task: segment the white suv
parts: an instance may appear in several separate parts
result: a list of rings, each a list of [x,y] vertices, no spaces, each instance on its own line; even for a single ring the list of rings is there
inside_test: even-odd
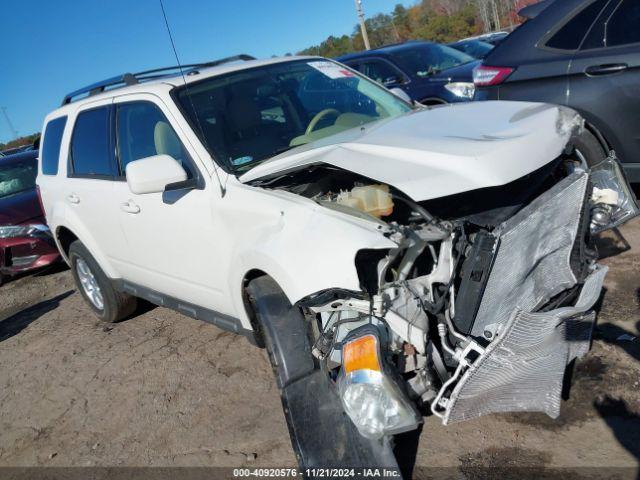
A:
[[[125,75],[73,92],[45,119],[38,182],[48,223],[85,299],[100,318],[111,323],[129,316],[139,297],[241,334],[269,349],[295,448],[302,465],[395,465],[390,440],[394,434],[416,428],[428,411],[451,423],[493,412],[532,410],[558,416],[563,370],[571,360],[587,352],[597,298],[607,269],[598,265],[590,235],[634,217],[638,210],[613,153],[594,166],[574,158],[570,141],[588,127],[574,111],[553,105],[512,102],[481,102],[428,109],[414,105],[343,65],[316,57],[293,57],[260,61],[240,56],[211,63],[168,69]]]

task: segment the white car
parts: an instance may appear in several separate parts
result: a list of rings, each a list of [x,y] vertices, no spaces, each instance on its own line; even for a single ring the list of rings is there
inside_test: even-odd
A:
[[[539,411],[558,416],[563,373],[569,361],[587,352],[595,315],[593,311],[607,268],[598,265],[590,236],[637,215],[637,207],[613,153],[596,165],[588,166],[573,157],[571,140],[583,130],[583,121],[573,110],[553,105],[513,102],[483,102],[431,108],[415,106],[341,64],[315,57],[292,57],[262,61],[242,56],[186,67],[123,75],[71,93],[44,121],[38,184],[49,225],[85,299],[99,318],[113,323],[132,314],[138,297],[241,334],[269,350],[295,449],[302,466],[394,466],[392,435],[416,428],[429,411],[448,424],[492,412]]]

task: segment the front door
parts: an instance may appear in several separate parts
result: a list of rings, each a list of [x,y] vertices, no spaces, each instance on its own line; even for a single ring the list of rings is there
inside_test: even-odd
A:
[[[193,160],[195,154],[188,151],[178,134],[170,112],[158,98],[150,95],[121,96],[115,100],[116,150],[121,173],[120,181],[114,185],[114,200],[119,206],[120,223],[128,246],[126,258],[119,266],[126,280],[187,302],[225,313],[224,281],[216,272],[217,259],[220,254],[216,249],[213,213],[214,203],[221,198],[212,193],[208,180]],[[125,177],[126,165],[131,161],[166,153],[180,162],[190,178],[196,178],[199,187],[151,194],[134,194],[129,190]]]

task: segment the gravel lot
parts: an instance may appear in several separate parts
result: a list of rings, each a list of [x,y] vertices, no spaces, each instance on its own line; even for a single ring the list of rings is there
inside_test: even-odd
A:
[[[69,270],[59,269],[17,279],[0,287],[0,466],[50,465],[55,466],[296,466],[278,396],[266,355],[242,338],[162,308],[146,308],[129,320],[109,327],[97,322],[75,289]],[[576,367],[569,399],[564,402],[561,416],[556,422],[541,414],[495,415],[443,428],[435,417],[427,418],[421,433],[402,440],[404,461],[418,466],[442,466],[470,478],[488,478],[507,467],[569,467],[579,476],[604,472],[583,467],[626,468],[606,472],[634,479],[640,456],[640,339],[631,339],[640,334],[640,219],[621,229],[622,239],[609,232],[598,241],[604,263],[610,266],[592,351]],[[416,467],[415,476],[426,476],[426,472]],[[489,473],[477,467],[495,467]]]

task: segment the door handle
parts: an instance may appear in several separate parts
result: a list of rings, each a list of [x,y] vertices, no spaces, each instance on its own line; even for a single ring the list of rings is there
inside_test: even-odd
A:
[[[121,209],[126,212],[132,214],[136,214],[140,212],[141,210],[139,206],[132,201],[130,200],[121,205]]]
[[[80,199],[78,196],[74,194],[71,194],[66,197],[68,202],[72,204],[78,204],[80,203]]]
[[[624,63],[618,63],[616,64],[606,64],[590,66],[585,69],[585,73],[589,76],[597,76],[608,75],[618,73],[623,71],[627,69],[628,65]]]

